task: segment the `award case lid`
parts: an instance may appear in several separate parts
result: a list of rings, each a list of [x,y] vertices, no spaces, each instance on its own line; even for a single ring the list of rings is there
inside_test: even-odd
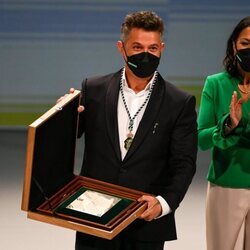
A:
[[[51,196],[74,178],[73,170],[74,166],[77,131],[78,117],[77,107],[79,106],[80,95],[80,91],[76,90],[72,94],[68,94],[65,98],[54,106],[30,125],[28,128],[28,133],[26,155],[26,165],[24,179],[24,183],[22,205],[22,210],[33,210],[37,207],[47,198]]]
[[[145,193],[81,176],[74,175],[74,170],[75,152],[79,114],[77,110],[80,102],[80,91],[76,90],[73,93],[69,94],[53,107],[31,124],[28,129],[26,156],[22,203],[22,210],[27,211],[28,218],[82,232],[107,239],[111,239],[135,220],[146,208],[146,203],[137,201],[138,198]],[[82,187],[87,189],[99,191],[108,194],[132,200],[133,202],[117,215],[117,214],[105,225],[83,219],[75,218],[71,213],[68,215],[61,212],[55,213],[50,211],[57,211],[59,207],[67,201],[65,197],[71,198],[69,194],[76,193]],[[52,209],[55,203],[56,209]]]

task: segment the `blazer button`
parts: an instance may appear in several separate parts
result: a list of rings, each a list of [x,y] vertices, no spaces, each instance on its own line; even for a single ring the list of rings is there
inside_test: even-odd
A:
[[[126,173],[127,171],[125,168],[121,167],[120,169],[120,173]]]

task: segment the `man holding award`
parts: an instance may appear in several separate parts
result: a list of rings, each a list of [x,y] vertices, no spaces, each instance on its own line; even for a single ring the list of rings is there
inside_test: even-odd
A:
[[[79,122],[79,137],[84,134],[85,138],[85,148],[81,175],[114,184],[142,191],[151,195],[143,195],[139,200],[147,201],[147,208],[138,219],[131,224],[112,240],[103,239],[78,232],[76,238],[76,250],[163,250],[165,241],[177,239],[176,233],[174,213],[182,200],[191,182],[196,169],[197,133],[195,102],[194,97],[178,89],[173,85],[163,79],[157,70],[164,47],[163,37],[164,25],[162,19],[150,10],[127,14],[121,28],[121,39],[117,44],[118,49],[125,62],[125,66],[117,72],[103,76],[86,79],[82,85],[82,96],[81,105],[78,109],[80,113]],[[105,200],[100,196],[101,201]]]

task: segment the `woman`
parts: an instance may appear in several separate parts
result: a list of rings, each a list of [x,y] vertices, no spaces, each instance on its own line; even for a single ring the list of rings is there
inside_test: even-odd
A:
[[[206,218],[207,250],[232,250],[239,249],[250,250],[250,100],[250,15],[240,21],[233,31],[227,42],[227,48],[224,63],[225,71],[214,75],[208,76],[206,80],[202,94],[198,123],[199,135],[199,147],[203,150],[212,149],[212,159],[207,177],[209,182],[207,195]],[[243,231],[243,235],[239,233]]]

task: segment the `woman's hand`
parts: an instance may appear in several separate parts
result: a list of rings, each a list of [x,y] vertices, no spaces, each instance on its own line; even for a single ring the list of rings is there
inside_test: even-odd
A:
[[[242,98],[238,99],[237,97],[237,93],[238,92],[234,91],[232,97],[230,107],[230,128],[233,129],[238,126],[239,123],[242,117],[242,106],[243,100]]]

